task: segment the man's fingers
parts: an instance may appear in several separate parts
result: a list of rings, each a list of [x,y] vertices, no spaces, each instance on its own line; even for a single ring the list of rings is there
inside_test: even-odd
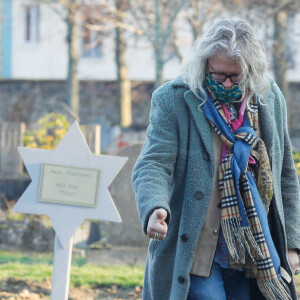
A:
[[[156,232],[152,232],[154,233],[148,234],[149,237],[157,240],[164,240],[166,236],[166,234],[161,234]]]
[[[156,212],[156,214],[157,218],[164,221],[167,217],[167,213],[165,209],[158,209]]]
[[[167,225],[162,225],[159,223],[153,223],[155,224],[150,224],[150,226],[148,226],[148,232],[151,234],[156,232],[163,235],[167,233]]]
[[[167,223],[163,220],[165,220],[167,216],[167,212],[165,209],[161,208],[162,209],[156,209],[151,215],[148,222],[147,233],[147,234],[150,238],[154,238],[158,240],[163,240],[166,236],[168,228]]]
[[[158,240],[162,240],[166,237],[167,231],[167,225],[163,226],[158,223],[155,223],[150,226],[148,226],[147,233],[147,234],[150,238],[154,238]]]
[[[293,273],[295,274],[296,270],[297,271],[299,263],[299,257],[296,251],[292,249],[288,250],[288,256],[289,264]]]
[[[165,239],[167,233],[161,233],[153,231],[148,231],[147,234],[149,238],[152,238],[157,240],[161,240]]]

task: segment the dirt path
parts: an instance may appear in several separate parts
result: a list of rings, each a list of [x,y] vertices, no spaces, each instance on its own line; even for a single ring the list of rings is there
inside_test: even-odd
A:
[[[40,283],[35,282],[31,282],[28,280],[21,280],[17,278],[10,278],[6,281],[0,281],[0,299],[7,300],[49,300],[51,291],[51,284],[50,280]],[[69,296],[69,300],[99,300],[97,299],[106,300],[142,300],[142,292],[140,287],[128,289],[121,288],[116,286],[111,287],[100,287],[96,289],[92,289],[83,287],[75,288],[70,289]],[[300,279],[296,279],[297,288],[299,294],[300,290]]]
[[[41,283],[35,282],[31,282],[28,280],[21,280],[17,278],[10,278],[6,281],[0,281],[0,299],[15,300],[49,300],[51,291],[51,281],[46,281]],[[142,294],[141,290],[139,287],[128,289],[120,288],[116,286],[110,287],[100,287],[96,289],[91,289],[83,287],[75,288],[71,288],[69,294],[69,300],[95,300],[99,299],[104,300],[128,300],[130,299],[141,300]]]

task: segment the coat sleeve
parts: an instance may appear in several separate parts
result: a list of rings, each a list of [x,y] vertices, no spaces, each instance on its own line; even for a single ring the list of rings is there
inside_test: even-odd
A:
[[[171,176],[173,172],[178,150],[178,129],[173,100],[173,92],[163,86],[153,93],[151,102],[150,119],[150,123],[146,132],[146,138],[140,154],[134,167],[132,175],[132,182],[136,200],[139,215],[145,235],[147,232],[147,228],[148,220],[153,210],[157,208],[164,208],[168,215],[166,220],[167,224],[170,222],[171,214],[169,204],[169,189]]]
[[[300,203],[299,182],[298,177],[293,158],[292,149],[288,131],[286,102],[283,95],[277,85],[274,82],[274,87],[273,89],[282,103],[281,102],[283,121],[283,140],[284,144],[283,149],[283,163],[281,177],[281,186],[283,206],[285,218],[285,226],[287,238],[287,245],[288,249],[300,249]]]

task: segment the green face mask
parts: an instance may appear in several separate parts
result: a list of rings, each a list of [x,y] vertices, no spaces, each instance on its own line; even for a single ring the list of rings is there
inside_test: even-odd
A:
[[[222,83],[217,82],[212,79],[209,73],[208,72],[205,76],[206,80],[206,84],[208,85],[210,89],[213,93],[217,100],[223,103],[227,103],[232,102],[239,99],[242,95],[242,91],[240,90],[238,85],[234,85],[230,88],[227,88],[222,85]]]

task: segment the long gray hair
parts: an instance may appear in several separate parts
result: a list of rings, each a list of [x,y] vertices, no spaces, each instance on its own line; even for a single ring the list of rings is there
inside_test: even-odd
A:
[[[244,97],[246,90],[249,94],[249,99],[255,94],[260,101],[263,95],[270,87],[269,81],[266,77],[266,73],[268,66],[268,62],[263,48],[260,44],[257,38],[253,27],[245,21],[237,18],[233,18],[220,21],[209,29],[209,30],[197,39],[193,44],[190,54],[182,64],[181,69],[183,75],[183,79],[189,86],[192,91],[197,95],[197,88],[206,97],[206,93],[203,87],[208,59],[218,52],[224,53],[236,61],[240,66],[242,70],[242,78],[239,85]]]

